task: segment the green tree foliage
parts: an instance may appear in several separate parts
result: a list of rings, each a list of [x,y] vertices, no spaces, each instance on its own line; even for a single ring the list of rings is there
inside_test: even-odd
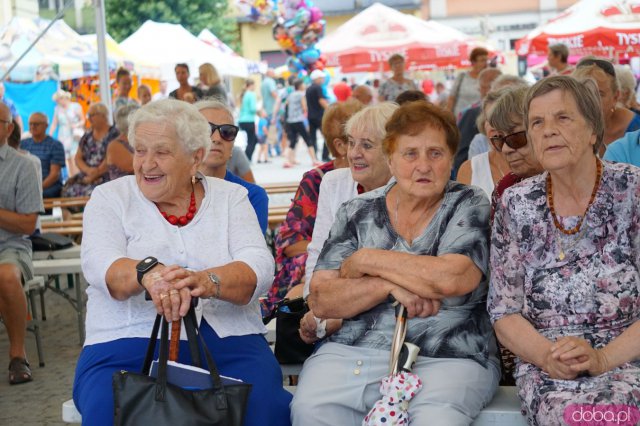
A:
[[[239,46],[239,37],[237,24],[235,19],[227,16],[228,0],[105,0],[107,30],[111,36],[119,42],[123,40],[133,33],[147,20],[152,20],[158,22],[181,24],[195,36],[206,27],[236,51]]]

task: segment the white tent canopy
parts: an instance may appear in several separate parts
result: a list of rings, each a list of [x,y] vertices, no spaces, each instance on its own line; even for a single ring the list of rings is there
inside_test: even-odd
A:
[[[203,29],[198,36],[198,39],[218,50],[228,57],[229,65],[234,67],[245,67],[249,73],[265,73],[267,68],[266,62],[258,62],[250,60],[240,56],[208,29]]]
[[[196,73],[199,65],[206,62],[212,63],[222,76],[248,77],[247,67],[231,63],[225,54],[200,40],[179,24],[159,23],[148,20],[134,33],[122,42],[120,46],[134,57],[148,63],[156,64],[160,67],[163,78],[167,80],[175,86],[175,79],[174,68],[176,63],[185,63],[189,65],[192,76]]]

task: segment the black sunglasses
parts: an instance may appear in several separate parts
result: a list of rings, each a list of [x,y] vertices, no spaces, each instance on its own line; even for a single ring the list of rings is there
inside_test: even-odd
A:
[[[615,69],[612,63],[608,61],[600,59],[584,59],[577,64],[577,68],[579,68],[594,65],[601,69],[606,73],[613,77],[616,77]]]
[[[229,124],[218,125],[210,122],[207,124],[209,124],[211,131],[212,136],[217,129],[220,134],[221,138],[227,141],[234,141],[239,131],[239,127]]]
[[[520,131],[504,136],[492,136],[490,139],[491,142],[496,151],[501,152],[504,144],[515,150],[523,147],[527,145],[526,131]]]

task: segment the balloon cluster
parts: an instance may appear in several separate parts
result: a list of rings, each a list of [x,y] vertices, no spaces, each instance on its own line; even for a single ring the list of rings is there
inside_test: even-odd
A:
[[[315,45],[324,35],[327,22],[322,18],[323,14],[319,8],[314,6],[312,0],[256,0],[251,2],[243,1],[250,4],[249,18],[257,22],[264,23],[274,21],[272,32],[273,37],[281,48],[290,56],[287,61],[288,68],[294,75],[303,75],[317,69],[324,69],[326,60],[319,50]]]

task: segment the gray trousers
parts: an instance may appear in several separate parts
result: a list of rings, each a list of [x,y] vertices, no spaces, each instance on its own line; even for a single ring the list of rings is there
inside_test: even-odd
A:
[[[291,406],[291,417],[293,426],[341,426],[360,425],[373,404],[382,397],[379,392],[380,380],[388,374],[389,352],[366,348],[357,348],[330,342],[323,345],[305,362]],[[424,386],[409,403],[409,412],[412,424],[419,425],[425,424],[446,426],[469,425],[480,412],[491,400],[498,386],[499,378],[499,369],[491,364],[486,369],[473,360],[453,358],[436,358],[418,357],[413,370],[422,380]]]

